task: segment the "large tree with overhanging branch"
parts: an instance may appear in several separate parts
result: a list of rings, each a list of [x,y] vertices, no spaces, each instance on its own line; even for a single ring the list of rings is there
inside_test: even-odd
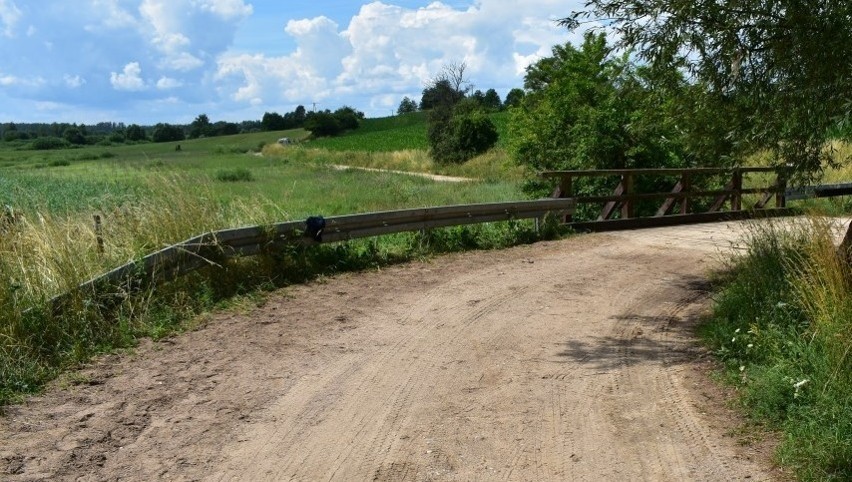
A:
[[[598,23],[617,33],[622,47],[633,50],[642,60],[655,67],[675,66],[682,69],[697,81],[705,83],[717,96],[737,99],[737,118],[731,118],[731,135],[773,153],[776,162],[790,166],[805,177],[819,172],[827,165],[840,161],[827,143],[832,128],[849,121],[852,96],[852,2],[843,0],[587,0],[583,9],[561,20],[560,24],[573,29],[587,23]]]

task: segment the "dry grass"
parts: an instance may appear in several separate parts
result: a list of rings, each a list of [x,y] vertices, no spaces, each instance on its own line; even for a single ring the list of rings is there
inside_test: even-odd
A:
[[[389,152],[341,151],[311,148],[296,145],[284,146],[276,144],[270,144],[263,147],[262,154],[268,157],[283,158],[298,162],[324,164],[331,164],[389,170],[436,174],[471,178],[486,181],[518,181],[524,177],[524,169],[512,162],[507,153],[501,149],[493,149],[462,164],[437,164],[425,150],[405,150]]]

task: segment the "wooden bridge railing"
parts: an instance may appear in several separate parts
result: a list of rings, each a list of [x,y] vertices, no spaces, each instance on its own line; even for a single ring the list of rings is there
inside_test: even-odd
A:
[[[596,220],[576,222],[570,214],[564,221],[579,229],[600,230],[680,224],[750,217],[758,211],[765,215],[786,214],[786,174],[784,170],[768,167],[739,167],[735,168],[667,168],[547,171],[541,174],[546,178],[558,178],[559,182],[551,197],[558,198],[574,198],[578,205],[589,204],[601,204],[602,208]],[[607,195],[579,195],[574,192],[575,180],[590,177],[605,177],[614,178],[618,181],[612,193]],[[640,192],[637,188],[639,179],[648,177],[665,178],[676,178],[677,182],[670,190],[663,192]],[[774,182],[768,185],[746,187],[746,175],[751,174],[763,174],[774,173]],[[637,216],[637,206],[642,202],[647,203],[658,199],[661,203],[653,215]],[[696,182],[711,177],[728,178],[723,189],[701,189],[704,183]],[[757,194],[760,198],[751,206],[745,207],[743,195]],[[703,199],[702,210],[695,210],[699,205],[695,199]],[[774,207],[769,205],[774,197]]]

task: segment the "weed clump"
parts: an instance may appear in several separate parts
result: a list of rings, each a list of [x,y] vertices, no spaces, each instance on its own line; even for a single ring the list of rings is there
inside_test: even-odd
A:
[[[225,182],[250,182],[255,180],[255,179],[251,171],[245,168],[236,168],[234,169],[220,170],[216,172],[215,176],[218,181]]]

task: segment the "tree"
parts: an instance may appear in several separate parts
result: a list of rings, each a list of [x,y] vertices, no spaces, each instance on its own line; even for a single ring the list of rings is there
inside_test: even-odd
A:
[[[349,106],[343,106],[335,111],[333,114],[340,126],[341,130],[350,130],[358,128],[361,120],[364,118],[364,114]]]
[[[294,111],[293,114],[294,127],[302,127],[306,120],[306,108],[302,105],[298,105]]]
[[[451,63],[444,66],[441,72],[434,78],[429,83],[423,91],[420,106],[420,110],[429,110],[441,105],[446,106],[450,106],[454,105],[463,99],[471,89],[471,82],[464,76],[467,68],[465,63]]]
[[[229,122],[221,121],[216,121],[211,127],[211,136],[217,136],[234,135],[240,133],[240,127],[238,124]]]
[[[327,110],[313,113],[305,120],[304,128],[312,133],[313,135],[318,137],[331,136],[335,135],[342,131],[343,129],[337,117]]]
[[[81,145],[86,144],[86,139],[83,133],[80,128],[74,127],[68,127],[63,133],[63,138],[71,144],[77,145]]]
[[[525,95],[523,89],[518,88],[514,88],[509,91],[504,101],[503,108],[515,107],[519,106],[523,99]]]
[[[406,95],[402,100],[397,110],[397,114],[400,115],[412,113],[418,111],[418,106],[417,102],[411,99]]]
[[[144,129],[140,126],[136,124],[130,124],[127,128],[125,136],[128,141],[138,141],[145,140],[147,137]]]
[[[213,130],[211,122],[206,114],[201,114],[190,124],[188,137],[191,139],[202,137],[207,137],[213,135]]]
[[[165,142],[180,141],[185,139],[185,134],[182,127],[165,123],[159,123],[154,126],[152,133],[152,140],[155,142]]]
[[[792,165],[799,174],[806,176],[837,160],[826,143],[830,129],[849,117],[852,110],[852,30],[848,25],[852,14],[852,2],[817,0],[744,0],[733,2],[719,2],[715,0],[586,0],[586,11],[576,12],[560,22],[571,29],[586,21],[606,18],[608,27],[620,36],[620,46],[635,49],[640,58],[656,68],[680,67],[686,69],[695,81],[703,82],[713,94],[722,99],[734,99],[740,106],[732,123],[732,135],[751,143],[754,149],[769,149],[779,164]]]
[[[496,111],[500,110],[502,106],[502,102],[499,95],[494,88],[489,88],[485,93],[482,102],[484,108],[490,111]]]
[[[275,112],[265,112],[262,118],[261,123],[262,129],[265,131],[271,131],[284,130],[288,128],[287,124],[283,116]]]
[[[710,117],[700,118],[710,126],[702,126],[703,131],[694,130],[698,118],[684,114],[679,122],[676,112],[688,112],[689,101],[703,99],[705,92],[700,85],[689,85],[677,69],[657,70],[631,64],[627,55],[615,56],[603,36],[588,33],[579,48],[569,44],[553,47],[551,57],[544,58],[528,67],[524,83],[528,90],[522,102],[512,110],[509,126],[512,135],[508,147],[515,161],[531,168],[532,173],[541,170],[674,167],[697,165],[716,165],[729,159],[733,144],[724,142],[724,134],[715,134],[711,126],[723,125],[721,120]],[[700,140],[717,150],[694,154],[687,148],[702,136],[711,134],[718,137]],[[526,185],[526,191],[538,195],[544,194],[547,187],[534,177]],[[574,191],[598,194],[596,181],[586,186],[578,186]]]

